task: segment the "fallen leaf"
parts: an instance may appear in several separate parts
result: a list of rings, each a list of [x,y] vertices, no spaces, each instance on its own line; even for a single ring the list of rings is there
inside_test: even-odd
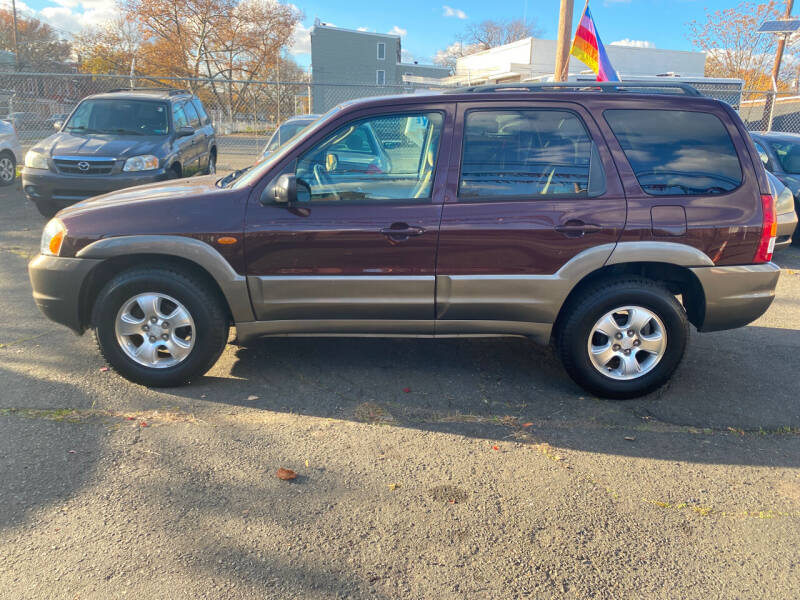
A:
[[[406,393],[410,393],[411,391],[412,390],[408,387],[404,387],[406,388],[403,388],[403,392]]]
[[[249,401],[254,401],[259,399],[259,396],[255,395],[251,395],[246,399]]]
[[[134,416],[130,416],[125,418],[128,420],[135,420],[135,417]]]
[[[305,465],[307,469],[309,466],[309,460],[305,460]]]
[[[105,372],[109,371],[109,367],[108,366],[104,366],[99,369],[100,372]]]
[[[496,445],[493,445],[492,448],[493,450],[498,451],[501,449]]]
[[[144,421],[140,423],[140,426],[143,427],[148,427],[148,426],[147,422],[144,422]]]
[[[276,473],[277,477],[282,480],[292,480],[296,478],[297,474],[292,470],[283,468],[279,468]]]
[[[623,438],[627,441],[634,441],[637,439],[633,436],[626,436]]]
[[[386,486],[390,489],[388,490],[394,490],[400,487],[400,484],[398,483],[391,483]]]
[[[521,425],[523,426],[521,427],[526,428],[530,427],[534,424],[532,422],[528,422]]]

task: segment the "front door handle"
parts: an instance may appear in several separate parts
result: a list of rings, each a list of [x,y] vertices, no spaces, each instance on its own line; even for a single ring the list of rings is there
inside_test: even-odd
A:
[[[400,222],[396,222],[389,227],[381,229],[380,232],[393,240],[399,241],[408,239],[409,237],[422,235],[425,231],[424,228],[416,226],[411,226],[406,223]]]
[[[602,226],[596,224],[586,223],[584,221],[575,219],[576,220],[569,220],[563,224],[556,226],[555,230],[563,234],[568,237],[581,237],[587,234],[596,233],[602,231]]]

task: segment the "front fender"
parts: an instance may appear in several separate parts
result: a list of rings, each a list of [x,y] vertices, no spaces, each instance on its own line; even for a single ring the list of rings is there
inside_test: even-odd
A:
[[[77,253],[76,258],[101,259],[139,254],[161,255],[172,256],[190,261],[205,270],[218,284],[230,308],[234,321],[239,322],[253,321],[255,319],[248,291],[246,277],[238,274],[218,251],[206,243],[191,237],[163,235],[134,235],[101,239],[86,246]]]

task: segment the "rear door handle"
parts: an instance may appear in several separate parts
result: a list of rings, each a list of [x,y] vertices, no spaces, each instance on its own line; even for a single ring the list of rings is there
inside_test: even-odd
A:
[[[397,222],[399,223],[394,223],[389,227],[381,229],[380,232],[393,240],[404,240],[410,237],[424,234],[425,230],[424,228],[416,226],[411,226],[406,223]]]
[[[555,227],[555,230],[569,237],[581,237],[586,234],[595,233],[602,231],[602,226],[595,224],[586,223],[581,220],[570,220],[565,223]]]

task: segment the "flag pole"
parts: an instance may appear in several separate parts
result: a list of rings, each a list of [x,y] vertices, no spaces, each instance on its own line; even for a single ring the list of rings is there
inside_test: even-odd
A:
[[[571,31],[573,11],[573,0],[561,0],[559,18],[558,36],[556,52],[556,57],[554,73],[554,80],[560,82],[565,80],[568,69],[571,38]]]

